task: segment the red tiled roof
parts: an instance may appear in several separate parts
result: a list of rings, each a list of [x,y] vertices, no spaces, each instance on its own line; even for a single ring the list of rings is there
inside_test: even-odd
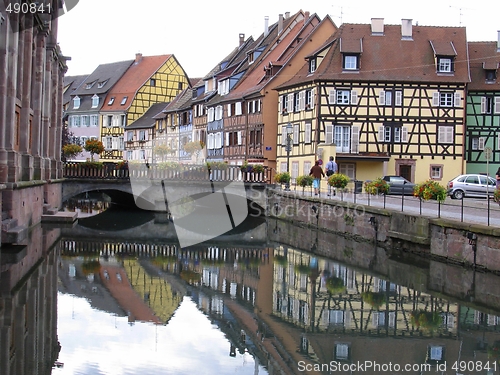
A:
[[[120,111],[128,109],[136,93],[158,70],[167,61],[173,56],[170,53],[165,55],[151,56],[141,56],[139,60],[134,62],[120,79],[108,93],[103,106],[102,111]],[[121,101],[126,96],[128,98],[125,104],[121,106]],[[115,99],[112,105],[107,105],[113,96]]]
[[[469,42],[468,45],[470,64],[471,82],[468,86],[469,90],[483,90],[487,91],[494,90],[500,90],[500,52],[497,51],[497,42]],[[496,82],[486,82],[486,70],[496,70]]]

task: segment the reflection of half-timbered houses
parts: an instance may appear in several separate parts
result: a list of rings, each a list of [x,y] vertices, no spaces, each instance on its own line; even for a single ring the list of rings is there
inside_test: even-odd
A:
[[[466,157],[468,173],[483,173],[487,172],[491,175],[495,175],[500,157],[500,92],[498,71],[500,67],[500,31],[497,42],[468,42],[471,82],[468,87],[467,106],[467,130]],[[492,154],[490,171],[486,171],[486,159],[484,150],[487,146],[493,150]]]
[[[315,103],[318,107],[308,126],[308,120],[299,120],[291,126],[298,125],[296,133],[304,133],[304,140],[311,133],[313,148],[320,158],[336,154],[339,170],[354,179],[370,179],[386,174],[402,175],[413,182],[431,178],[438,180],[449,180],[462,170],[464,131],[465,84],[469,81],[465,27],[433,27],[413,26],[410,20],[403,20],[402,25],[384,25],[383,19],[373,19],[371,24],[343,24],[332,38],[321,48],[307,57],[307,62],[299,73],[285,84],[279,87],[279,93],[282,99],[281,112],[300,105],[300,98],[308,95],[308,89],[316,94]],[[285,126],[291,119],[282,117],[278,119]],[[296,144],[291,153],[291,161],[298,150]],[[302,171],[307,172],[305,159],[302,163]],[[283,136],[277,140],[283,143]]]
[[[188,77],[174,55],[144,56],[137,54],[135,60],[127,71],[107,95],[100,113],[102,117],[101,132],[101,140],[112,137],[111,147],[106,147],[100,159],[124,159],[124,130],[126,126],[136,120],[149,109],[152,104],[160,102],[169,102],[189,85]]]

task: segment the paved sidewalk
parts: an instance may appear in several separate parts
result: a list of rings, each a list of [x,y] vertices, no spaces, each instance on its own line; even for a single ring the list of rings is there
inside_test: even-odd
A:
[[[500,206],[492,200],[489,201],[489,206],[487,199],[466,198],[462,200],[455,200],[448,197],[443,203],[439,204],[435,201],[422,201],[412,196],[399,196],[395,195],[379,196],[370,196],[365,193],[354,194],[352,193],[338,193],[334,196],[327,196],[328,188],[322,188],[320,192],[319,196],[315,196],[309,188],[304,191],[300,187],[297,189],[291,189],[291,193],[297,196],[341,201],[378,207],[416,215],[423,215],[429,217],[439,217],[474,224],[482,224],[496,227],[500,227]]]

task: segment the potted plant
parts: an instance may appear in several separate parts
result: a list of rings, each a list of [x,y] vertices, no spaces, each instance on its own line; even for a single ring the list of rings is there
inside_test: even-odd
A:
[[[264,172],[264,166],[261,164],[256,164],[252,166],[252,172],[256,173],[260,173]]]
[[[496,188],[498,189],[495,189],[493,197],[494,202],[498,203],[500,206],[500,189]]]
[[[442,319],[441,315],[437,312],[433,312],[422,310],[416,310],[411,313],[411,322],[415,327],[425,329],[423,330],[433,331],[439,328],[442,324]]]
[[[418,198],[422,200],[436,200],[439,202],[443,202],[446,198],[447,194],[447,190],[436,181],[432,180],[428,180],[415,186],[413,195]]]
[[[389,185],[386,181],[381,178],[378,178],[372,181],[366,181],[364,185],[365,191],[367,194],[374,195],[385,195],[389,193]]]
[[[337,173],[332,175],[328,178],[328,184],[333,187],[340,189],[344,189],[350,181],[349,177],[346,175],[341,173]]]
[[[297,181],[296,179],[297,184],[303,188],[303,193],[306,186],[312,186],[313,182],[313,177],[309,175],[304,175],[297,177]]]
[[[277,173],[274,178],[277,183],[281,184],[285,184],[290,182],[291,177],[289,173],[287,172],[280,172],[282,173]]]
[[[377,310],[386,303],[386,297],[385,293],[368,291],[362,293],[361,296],[364,302],[368,303],[372,308]]]

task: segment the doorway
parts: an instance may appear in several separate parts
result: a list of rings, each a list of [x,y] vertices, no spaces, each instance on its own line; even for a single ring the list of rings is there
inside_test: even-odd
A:
[[[403,164],[399,166],[399,175],[404,178],[411,182],[413,182],[412,179],[412,172],[411,174],[412,167],[411,165],[407,165]]]

